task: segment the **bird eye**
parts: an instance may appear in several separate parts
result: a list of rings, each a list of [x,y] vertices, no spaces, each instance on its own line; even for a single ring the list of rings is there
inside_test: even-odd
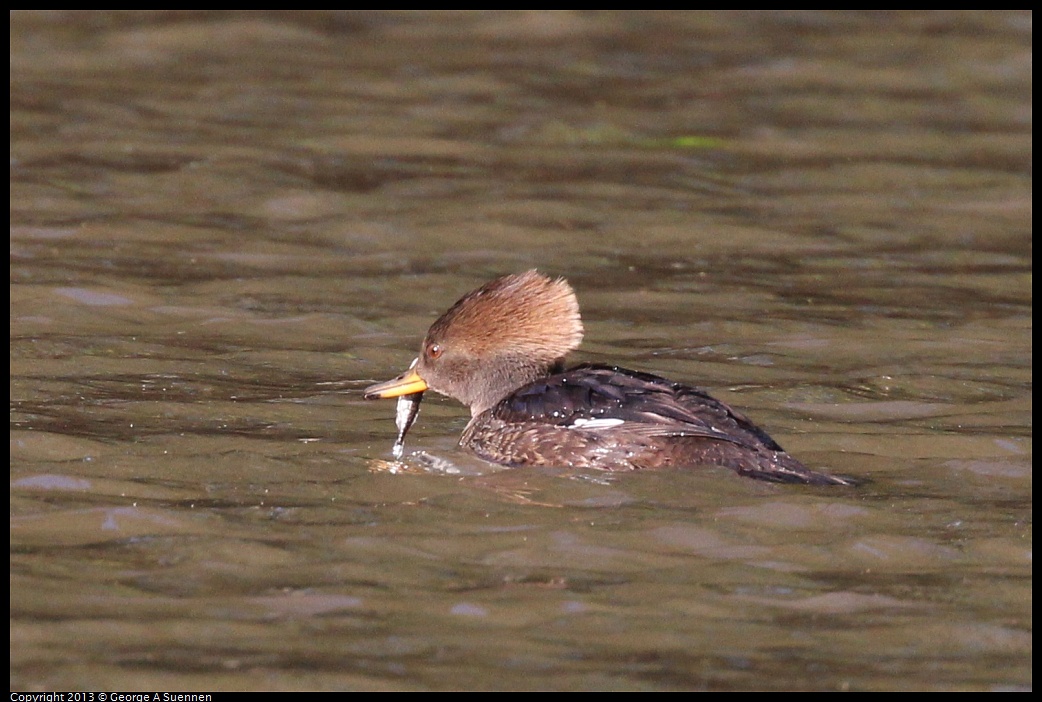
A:
[[[437,359],[442,355],[443,351],[442,347],[436,343],[428,344],[426,351],[428,358],[432,359]]]

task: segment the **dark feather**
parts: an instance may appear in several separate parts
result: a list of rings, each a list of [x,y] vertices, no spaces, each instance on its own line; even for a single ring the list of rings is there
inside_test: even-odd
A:
[[[784,451],[780,445],[744,415],[700,389],[670,381],[654,375],[611,366],[588,364],[530,382],[472,421],[461,442],[491,460],[510,464],[541,463],[540,455],[578,467],[587,465],[615,470],[651,468],[673,465],[715,464],[729,467],[740,474],[768,481],[822,484],[851,484],[849,480],[811,471]],[[621,420],[620,424],[585,427],[579,420]]]

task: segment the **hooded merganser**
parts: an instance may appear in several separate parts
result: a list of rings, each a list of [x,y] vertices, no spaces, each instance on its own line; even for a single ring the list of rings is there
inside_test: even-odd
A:
[[[463,296],[431,326],[410,369],[397,378],[366,388],[366,399],[408,396],[416,399],[428,388],[468,404],[472,415],[459,444],[487,461],[509,466],[548,465],[616,471],[710,464],[725,466],[744,476],[775,482],[851,485],[854,481],[813,471],[789,455],[765,432],[740,413],[701,390],[649,374],[612,366],[585,364],[563,371],[563,357],[579,345],[584,334],[577,299],[568,282],[530,271],[498,278]]]

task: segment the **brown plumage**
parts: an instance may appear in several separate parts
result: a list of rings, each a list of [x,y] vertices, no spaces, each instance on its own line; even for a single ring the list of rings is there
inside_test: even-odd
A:
[[[459,443],[487,460],[504,465],[554,465],[615,471],[712,464],[725,466],[743,475],[767,481],[819,484],[853,484],[850,480],[812,471],[784,451],[771,437],[742,414],[699,389],[640,372],[602,365],[582,365],[562,372],[563,357],[580,344],[583,332],[576,295],[564,279],[553,280],[533,270],[499,278],[464,296],[430,327],[414,367],[398,378],[367,388],[366,398],[391,397],[432,389],[469,405],[472,417]]]

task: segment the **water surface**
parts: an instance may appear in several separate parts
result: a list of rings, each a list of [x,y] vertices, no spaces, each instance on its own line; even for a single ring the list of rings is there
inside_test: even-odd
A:
[[[1031,688],[1031,13],[444,12],[180,13],[19,12],[11,15],[11,688],[28,690],[273,689],[1008,689]],[[361,388],[405,369],[430,321],[462,294],[493,276],[534,267],[570,279],[581,302],[588,335],[575,360],[612,362],[700,385],[745,411],[806,464],[868,481],[856,489],[765,485],[716,469],[611,476],[562,470],[497,470],[454,447],[468,413],[454,401],[427,397],[400,464],[391,461],[394,403],[363,402]]]

